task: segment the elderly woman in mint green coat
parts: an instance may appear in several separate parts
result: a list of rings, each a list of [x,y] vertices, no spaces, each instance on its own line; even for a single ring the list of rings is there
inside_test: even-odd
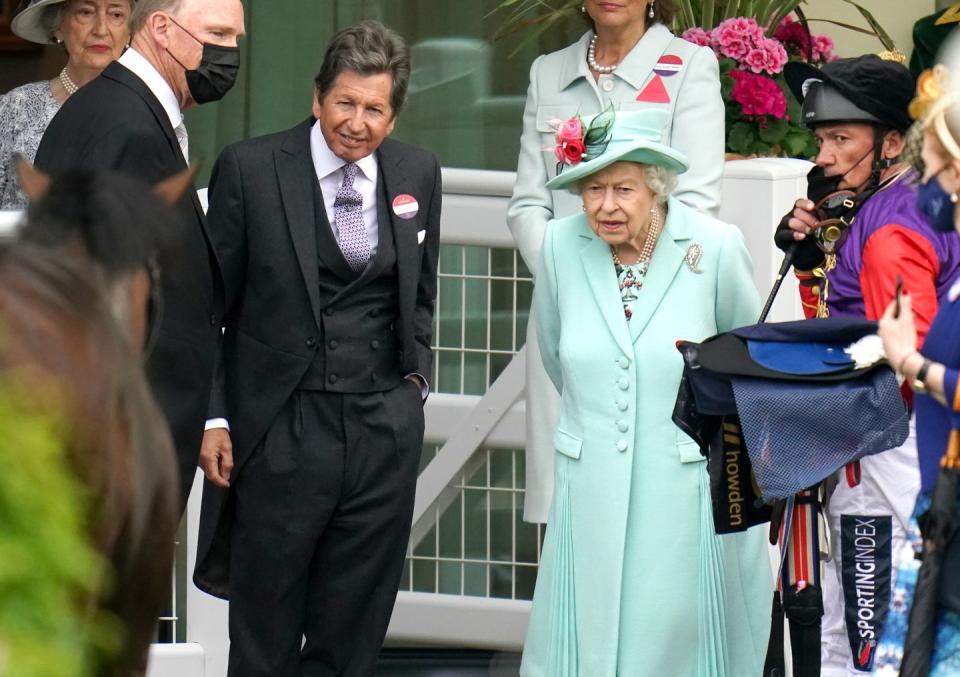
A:
[[[560,423],[554,435],[556,484],[521,667],[523,677],[753,677],[761,674],[769,627],[769,597],[773,581],[762,529],[723,537],[714,534],[706,464],[697,446],[670,420],[683,365],[675,344],[679,338],[696,341],[755,321],[760,309],[750,259],[739,231],[665,196],[688,162],[682,154],[660,143],[666,115],[663,111],[618,112],[602,153],[568,168],[547,186],[572,188],[583,200],[583,213],[549,222],[534,295],[542,362],[561,395]]]
[[[556,174],[556,160],[550,149],[554,135],[553,120],[599,113],[612,105],[616,110],[659,109],[669,114],[664,134],[667,143],[687,155],[692,167],[680,179],[673,196],[687,205],[715,216],[719,208],[721,179],[724,163],[724,113],[717,59],[711,48],[698,46],[673,35],[669,29],[676,3],[659,0],[621,0],[615,3],[584,0],[582,9],[592,28],[566,48],[538,57],[531,66],[517,169],[517,180],[507,209],[507,222],[521,256],[535,276],[547,221],[580,211],[579,201],[565,191],[550,191],[544,184]],[[545,522],[552,492],[553,467],[549,437],[558,417],[558,395],[540,366],[533,315],[527,330],[526,469],[524,520]],[[601,70],[594,70],[590,60],[592,44],[593,61]]]

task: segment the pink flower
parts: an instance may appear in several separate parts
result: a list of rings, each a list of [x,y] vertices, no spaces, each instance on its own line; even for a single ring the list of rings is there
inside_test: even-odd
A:
[[[755,48],[763,38],[763,30],[754,19],[740,17],[724,20],[711,32],[711,45],[718,54],[740,61],[745,58],[751,49]]]
[[[554,146],[553,151],[555,157],[558,163],[566,163],[566,155],[565,155],[562,143],[558,143],[558,144]]]
[[[813,57],[815,61],[822,62],[828,62],[838,58],[833,55],[834,43],[831,38],[822,34],[813,36]]]
[[[764,52],[765,61],[764,66],[764,70],[772,76],[781,72],[788,59],[787,53],[784,47],[778,40],[769,38],[763,38],[761,42],[761,47]]]
[[[761,48],[752,48],[741,61],[742,66],[754,73],[760,73],[765,69],[767,60],[765,51]]]
[[[558,143],[562,143],[566,141],[577,140],[582,140],[583,130],[579,118],[575,117],[569,119],[558,126],[556,133],[556,139]]]
[[[814,63],[824,63],[835,60],[837,57],[833,54],[834,42],[826,35],[811,34],[812,44],[808,40],[808,36],[801,23],[788,16],[781,23],[774,32],[774,38],[782,43],[789,55],[804,61],[809,60]]]
[[[774,33],[774,38],[782,43],[788,50],[805,59],[807,47],[807,35],[803,28],[802,24],[793,20],[791,16],[786,16]]]
[[[770,75],[775,75],[782,71],[783,67],[787,60],[787,55],[785,50],[778,40],[763,38],[758,47],[751,49],[741,61],[741,67],[754,73],[766,73]]]
[[[690,28],[683,32],[681,38],[699,46],[711,46],[711,33],[698,27],[693,28]]]
[[[581,162],[585,151],[585,147],[583,141],[579,139],[574,139],[563,142],[563,151],[566,163],[572,165],[577,164]]]
[[[575,117],[557,124],[555,137],[557,144],[554,148],[554,155],[558,162],[571,165],[581,163],[585,148],[582,124],[579,118]]]
[[[734,81],[731,97],[735,102],[739,104],[744,115],[761,117],[768,115],[780,119],[786,115],[786,99],[781,89],[773,80],[768,77],[751,73],[746,71],[734,70],[730,74]]]

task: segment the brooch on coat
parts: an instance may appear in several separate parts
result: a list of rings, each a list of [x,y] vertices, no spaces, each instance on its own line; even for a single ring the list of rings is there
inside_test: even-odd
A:
[[[699,243],[694,243],[686,250],[685,261],[689,268],[695,273],[702,274],[703,270],[698,267],[699,262],[702,257],[703,249]]]

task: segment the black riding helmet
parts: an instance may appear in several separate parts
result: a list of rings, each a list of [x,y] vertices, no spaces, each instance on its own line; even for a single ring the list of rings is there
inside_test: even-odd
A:
[[[860,122],[874,125],[874,154],[872,183],[876,184],[883,169],[895,163],[897,159],[883,160],[881,154],[884,135],[889,130],[895,130],[905,134],[912,123],[908,109],[915,92],[915,80],[907,68],[898,62],[883,59],[876,55],[871,54],[852,58],[840,59],[826,64],[820,69],[802,62],[788,62],[784,69],[786,82],[801,105],[802,123],[809,127],[832,122]]]
[[[820,69],[802,62],[788,62],[784,69],[785,79],[793,94],[802,105],[803,124],[809,126],[830,122],[868,122],[905,133],[912,123],[907,109],[915,93],[915,80],[907,68],[901,64],[872,55],[841,59],[826,64]]]

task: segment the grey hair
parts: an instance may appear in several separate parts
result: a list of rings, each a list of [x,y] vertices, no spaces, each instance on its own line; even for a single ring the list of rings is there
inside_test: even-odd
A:
[[[161,11],[170,14],[177,14],[180,10],[182,4],[182,0],[132,0],[132,10],[129,19],[130,35],[133,36],[142,29],[145,25],[149,16],[156,12]]]
[[[676,172],[657,165],[641,164],[643,170],[644,182],[649,189],[654,193],[656,203],[661,205],[666,203],[669,196],[676,187],[678,181]],[[589,175],[570,185],[568,190],[576,195],[582,195],[585,182],[589,179]]]
[[[645,184],[654,192],[657,204],[664,204],[670,195],[676,187],[678,181],[676,172],[657,165],[643,165]]]
[[[49,38],[50,43],[56,42],[55,34],[59,29],[63,19],[65,9],[70,0],[63,0],[65,1],[52,5],[48,5],[39,19]]]
[[[409,49],[401,36],[378,21],[367,20],[342,30],[335,35],[326,51],[320,71],[315,78],[318,100],[322,100],[333,87],[338,76],[344,71],[351,71],[364,76],[388,73],[392,76],[390,106],[394,117],[399,113],[405,103],[411,70]]]

